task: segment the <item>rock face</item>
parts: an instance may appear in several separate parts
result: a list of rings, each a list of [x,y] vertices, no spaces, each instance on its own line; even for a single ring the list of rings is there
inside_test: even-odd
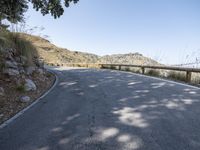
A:
[[[29,75],[33,74],[33,72],[37,69],[33,66],[29,66],[31,67],[28,67],[24,70],[26,70],[26,74]]]
[[[22,96],[20,99],[21,102],[26,103],[31,101],[29,100],[31,100],[29,96]]]
[[[37,88],[35,84],[32,80],[28,79],[25,79],[25,86],[24,84],[25,91],[35,91]]]
[[[5,61],[5,67],[7,68],[11,68],[18,69],[17,62],[13,61],[7,61],[9,60]]]
[[[3,70],[3,73],[8,75],[11,76],[16,76],[20,74],[18,70],[17,69],[7,68]]]
[[[4,96],[5,92],[3,88],[1,86],[0,88],[0,96]]]

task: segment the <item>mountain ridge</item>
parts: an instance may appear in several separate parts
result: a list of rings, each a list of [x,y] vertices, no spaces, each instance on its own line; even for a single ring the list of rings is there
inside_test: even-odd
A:
[[[46,64],[56,64],[58,65],[70,63],[115,63],[126,64],[145,65],[158,65],[160,64],[156,61],[150,58],[146,57],[141,54],[137,52],[133,53],[121,54],[116,54],[101,56],[99,56],[95,54],[85,52],[77,51],[72,51],[66,48],[60,48],[53,44],[49,41],[45,39],[38,36],[31,35],[22,33],[21,35],[27,40],[31,42],[36,48],[38,54],[41,59],[43,59]]]

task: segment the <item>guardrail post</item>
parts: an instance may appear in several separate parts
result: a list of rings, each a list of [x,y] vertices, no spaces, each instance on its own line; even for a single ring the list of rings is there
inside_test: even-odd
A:
[[[103,65],[101,64],[98,65],[100,69],[103,69]]]
[[[141,67],[142,71],[142,74],[145,74],[145,68],[143,67]]]
[[[121,65],[119,65],[119,70],[121,70]]]
[[[186,73],[186,80],[187,82],[191,82],[192,72],[188,71]]]

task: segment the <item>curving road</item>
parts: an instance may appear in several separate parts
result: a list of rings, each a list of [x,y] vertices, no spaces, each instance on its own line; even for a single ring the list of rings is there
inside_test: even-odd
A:
[[[195,88],[174,83],[128,73],[108,70],[82,69],[58,69],[56,72],[59,78],[59,82],[53,90],[38,103],[6,127],[0,130],[0,150],[200,150],[200,90]]]

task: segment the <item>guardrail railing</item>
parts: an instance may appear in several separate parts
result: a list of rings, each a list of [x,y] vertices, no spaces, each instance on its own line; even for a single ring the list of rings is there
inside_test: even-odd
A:
[[[51,64],[51,63],[47,65],[60,66],[77,67],[95,68],[104,68],[111,69],[113,67],[118,67],[119,70],[121,70],[121,67],[130,67],[141,68],[141,69],[142,74],[145,74],[145,69],[155,69],[166,70],[181,71],[186,72],[186,80],[187,82],[191,82],[192,77],[192,73],[200,73],[200,69],[199,68],[195,68],[179,67],[167,66],[163,66],[159,65],[161,66],[145,65],[140,65],[124,64],[107,64],[91,63],[69,63],[55,64]]]
[[[192,68],[180,67],[162,66],[158,66],[144,65],[137,65],[121,64],[99,64],[100,66],[100,68],[116,67],[118,67],[119,70],[121,70],[121,67],[132,67],[141,68],[142,74],[145,74],[145,69],[154,69],[169,70],[178,71],[182,71],[186,72],[186,80],[187,82],[191,82],[192,73],[194,72],[195,73],[200,73],[200,69],[196,68]]]

